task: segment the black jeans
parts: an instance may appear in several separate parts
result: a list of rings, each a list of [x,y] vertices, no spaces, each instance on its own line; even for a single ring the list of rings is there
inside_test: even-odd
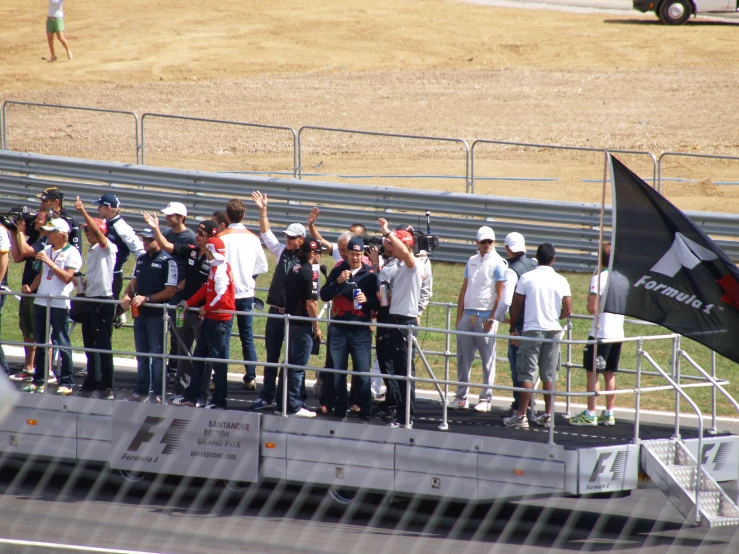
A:
[[[111,303],[101,303],[88,301],[84,303],[84,314],[82,324],[82,332],[83,344],[85,348],[92,348],[109,351],[105,353],[97,353],[87,352],[87,376],[82,386],[82,390],[104,390],[113,388],[113,355],[110,351],[112,347],[112,335],[114,314],[116,305]],[[113,296],[96,298],[111,300]]]
[[[385,367],[389,375],[405,376],[407,372],[408,356],[409,348],[412,352],[412,337],[406,329],[394,329],[389,329],[389,345],[392,364]],[[406,424],[405,418],[406,406],[410,403],[410,414],[413,415],[415,410],[415,382],[411,383],[409,398],[407,391],[407,382],[389,379],[387,384],[388,390],[386,395],[388,411],[395,411],[400,424]],[[417,326],[417,317],[411,317],[391,315],[389,322],[398,325],[410,325]],[[411,351],[411,367],[410,376],[415,378],[415,365]]]

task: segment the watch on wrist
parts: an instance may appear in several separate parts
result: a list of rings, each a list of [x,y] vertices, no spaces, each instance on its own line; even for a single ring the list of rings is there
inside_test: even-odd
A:
[[[146,296],[145,299],[146,302],[149,303],[151,302],[151,296]]]

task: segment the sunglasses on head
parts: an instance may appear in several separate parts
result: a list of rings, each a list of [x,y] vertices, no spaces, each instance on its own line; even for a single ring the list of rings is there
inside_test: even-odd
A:
[[[480,244],[489,245],[493,243],[493,241],[489,239],[487,239],[479,241]]]

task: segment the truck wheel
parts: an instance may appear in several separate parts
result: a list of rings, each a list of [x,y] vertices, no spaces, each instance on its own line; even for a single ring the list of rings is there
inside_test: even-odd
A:
[[[692,13],[692,6],[688,0],[666,0],[659,6],[659,18],[664,24],[673,25],[680,25],[685,23],[690,17]]]

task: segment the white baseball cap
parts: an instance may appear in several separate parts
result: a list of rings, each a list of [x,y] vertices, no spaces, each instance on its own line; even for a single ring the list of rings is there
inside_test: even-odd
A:
[[[517,232],[512,232],[507,235],[505,239],[505,246],[509,248],[511,252],[518,253],[526,251],[525,241],[523,235]]]
[[[171,215],[175,214],[183,216],[187,216],[187,209],[183,203],[177,202],[170,202],[166,208],[161,210],[162,213],[166,215]]]
[[[298,223],[291,223],[286,229],[283,233],[288,236],[293,237],[306,237],[306,229],[302,224]]]
[[[45,225],[40,228],[48,232],[55,231],[66,233],[70,233],[70,228],[67,222],[60,218],[53,219]]]
[[[478,230],[476,237],[476,241],[489,240],[495,241],[495,234],[492,228],[488,226],[481,226]]]

